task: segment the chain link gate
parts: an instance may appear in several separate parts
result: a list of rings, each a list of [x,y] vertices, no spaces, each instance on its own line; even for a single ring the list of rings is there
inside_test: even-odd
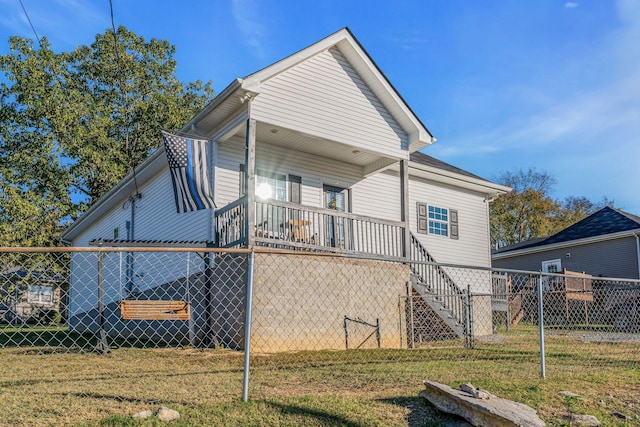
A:
[[[344,318],[344,322],[343,326],[345,334],[345,348],[349,350],[349,332],[348,325],[353,324],[371,328],[374,330],[362,340],[357,346],[351,348],[359,349],[363,347],[367,342],[371,338],[375,336],[377,348],[381,348],[380,339],[380,322],[377,318],[375,324],[369,323],[359,318],[352,319],[345,315]]]

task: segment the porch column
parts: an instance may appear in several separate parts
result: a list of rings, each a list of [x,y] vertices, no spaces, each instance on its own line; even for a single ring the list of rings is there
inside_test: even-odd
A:
[[[245,228],[247,237],[247,242],[248,246],[254,246],[255,235],[253,231],[256,222],[255,215],[255,155],[256,133],[256,119],[248,118],[246,126],[245,176],[245,193],[247,197],[246,218]]]
[[[409,199],[408,176],[408,159],[400,160],[400,184],[401,206],[401,220],[404,224],[402,256],[406,258],[410,257],[410,248],[411,240],[409,224]]]

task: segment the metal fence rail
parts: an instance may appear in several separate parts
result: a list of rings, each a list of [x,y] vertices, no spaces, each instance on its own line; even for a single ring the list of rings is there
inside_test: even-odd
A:
[[[637,368],[640,363],[637,347],[640,340],[640,280],[593,277],[580,273],[555,274],[439,264],[424,260],[401,262],[333,254],[256,249],[170,248],[101,248],[0,248],[0,353],[6,362],[2,384],[8,391],[29,384],[24,393],[43,394],[43,384],[55,384],[62,395],[103,396],[114,394],[121,402],[170,399],[160,384],[178,375],[195,384],[204,378],[212,384],[224,383],[223,392],[248,397],[250,378],[309,369],[329,369],[326,374],[355,375],[363,371],[402,376],[423,370],[426,363],[447,362],[454,371],[458,362],[501,361],[534,377],[541,374],[554,375],[554,367],[566,362],[568,348],[576,353],[582,366],[616,366]],[[436,271],[456,286],[424,288],[412,278],[416,271]],[[174,391],[182,403],[206,402],[212,389],[195,385],[190,390]],[[447,302],[461,297],[461,319],[453,318]],[[604,351],[601,343],[617,344]],[[43,357],[34,363],[33,356]]]

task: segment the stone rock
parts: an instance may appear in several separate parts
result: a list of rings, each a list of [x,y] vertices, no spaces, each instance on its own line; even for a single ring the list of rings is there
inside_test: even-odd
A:
[[[180,418],[180,416],[179,412],[169,408],[162,406],[158,411],[156,415],[157,418],[162,421],[171,421]]]
[[[596,417],[589,415],[573,414],[571,418],[571,425],[573,426],[596,427],[601,425],[600,421]]]
[[[467,383],[460,385],[460,390],[466,392],[475,398],[482,399],[489,399],[497,397],[482,389],[474,387],[471,383]]]
[[[474,426],[479,427],[540,427],[546,426],[533,409],[526,405],[497,397],[489,399],[480,399],[469,396],[467,393],[436,382],[424,381],[426,389],[419,394],[426,399],[440,411],[457,415],[465,419]]]
[[[145,419],[151,417],[153,414],[154,413],[150,410],[145,410],[147,411],[142,411],[132,415],[132,418],[137,419]]]

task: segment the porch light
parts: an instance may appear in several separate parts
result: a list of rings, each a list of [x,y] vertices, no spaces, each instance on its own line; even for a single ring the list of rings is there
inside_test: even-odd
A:
[[[266,183],[261,183],[256,186],[256,196],[261,199],[266,199],[273,198],[273,190],[272,186]]]

